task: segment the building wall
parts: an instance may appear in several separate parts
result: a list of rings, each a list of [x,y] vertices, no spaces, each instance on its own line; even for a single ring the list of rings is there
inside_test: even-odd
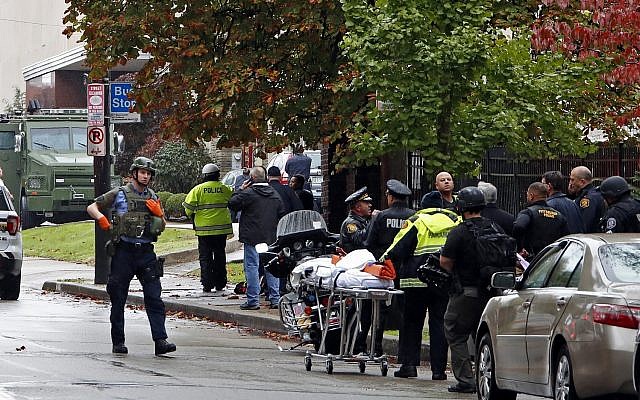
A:
[[[0,113],[5,109],[4,99],[12,103],[16,87],[25,92],[25,84],[22,74],[23,67],[53,56],[78,46],[79,34],[68,40],[62,33],[64,27],[62,20],[66,7],[65,0],[0,0],[2,10],[0,14],[0,48],[2,52],[0,59]]]

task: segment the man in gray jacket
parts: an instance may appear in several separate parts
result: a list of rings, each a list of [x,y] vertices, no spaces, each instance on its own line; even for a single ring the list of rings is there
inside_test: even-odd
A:
[[[231,210],[243,212],[239,224],[239,240],[244,246],[244,270],[247,283],[247,302],[239,307],[244,310],[256,310],[260,309],[259,300],[260,287],[259,278],[259,256],[255,247],[259,243],[272,244],[276,239],[276,232],[279,219],[286,213],[281,199],[275,190],[266,182],[264,167],[253,167],[250,172],[250,178],[241,186],[241,190],[233,194],[228,204]],[[269,292],[270,308],[277,308],[279,300],[279,280],[267,271],[265,271]]]

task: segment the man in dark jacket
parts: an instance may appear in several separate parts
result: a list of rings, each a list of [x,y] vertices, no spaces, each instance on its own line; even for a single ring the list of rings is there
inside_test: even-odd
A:
[[[366,186],[359,189],[345,199],[345,203],[349,205],[350,210],[348,215],[341,225],[340,234],[340,247],[347,253],[357,249],[361,249],[365,248],[365,241],[367,237],[367,230],[372,213],[372,204],[373,199],[369,196]]]
[[[284,185],[280,182],[281,178],[281,172],[279,168],[275,166],[271,166],[267,172],[268,184],[277,192],[282,200],[286,213],[303,209],[303,204],[292,188],[288,185]]]
[[[309,179],[312,160],[308,155],[304,154],[304,147],[300,145],[294,145],[294,153],[287,161],[284,168],[290,179],[295,175],[303,175],[303,181],[302,179],[303,186]],[[310,189],[310,185],[305,187],[305,189]]]
[[[456,197],[453,193],[454,189],[454,182],[451,174],[445,171],[442,171],[436,175],[434,184],[435,190],[424,195],[420,204],[421,209],[432,208],[441,208],[455,211],[456,207]]]
[[[559,238],[570,233],[569,232],[566,218],[558,211],[548,206],[546,202],[547,193],[547,186],[540,182],[534,182],[529,187],[527,191],[527,207],[518,214],[514,223],[513,232],[513,237],[517,240],[519,253],[525,258],[532,258],[547,245]]]
[[[568,198],[567,195],[562,192],[561,188],[563,185],[563,177],[560,171],[547,171],[542,176],[541,182],[548,186],[548,191],[547,204],[551,207],[557,210],[567,219],[568,227],[570,233],[584,233],[584,225],[580,211],[580,209],[576,203]]]
[[[480,181],[477,186],[484,194],[486,205],[481,211],[481,216],[494,222],[502,228],[506,234],[511,235],[514,221],[514,216],[510,213],[499,208],[496,203],[497,201],[497,189],[493,184]]]
[[[313,194],[309,190],[305,189],[305,180],[304,176],[298,174],[290,176],[289,185],[298,197],[302,205],[302,209],[309,210],[314,210],[314,203]]]
[[[228,205],[231,210],[242,211],[239,227],[239,240],[244,246],[244,270],[247,283],[247,302],[239,307],[245,310],[259,310],[259,294],[260,290],[259,277],[259,256],[255,247],[259,243],[273,243],[276,238],[276,230],[279,219],[286,213],[281,199],[275,190],[266,183],[264,167],[253,167],[250,172],[250,179],[243,184],[240,191],[234,193],[229,201]],[[269,299],[271,303],[271,308],[277,308],[279,300],[279,280],[267,271],[265,271],[269,293]]]
[[[640,233],[640,201],[631,197],[630,193],[631,189],[625,179],[620,176],[612,176],[604,180],[598,189],[607,203],[608,208],[601,222],[601,231],[607,233]]]
[[[579,166],[572,169],[570,176],[568,190],[568,194],[573,196],[581,212],[582,218],[585,228],[585,233],[593,233],[600,232],[600,221],[604,214],[606,207],[604,200],[600,192],[597,191],[592,182],[593,176],[590,170],[585,166]]]

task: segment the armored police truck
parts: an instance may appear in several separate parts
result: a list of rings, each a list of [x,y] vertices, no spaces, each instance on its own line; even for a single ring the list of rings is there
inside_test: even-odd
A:
[[[3,180],[13,196],[13,201],[21,216],[24,229],[38,225],[46,220],[58,223],[87,218],[86,208],[94,199],[94,182],[93,157],[87,156],[87,119],[86,110],[75,110],[55,109],[53,110],[42,110],[36,115],[8,116],[0,117],[0,165],[4,172]],[[119,179],[114,177],[112,185],[120,185]]]

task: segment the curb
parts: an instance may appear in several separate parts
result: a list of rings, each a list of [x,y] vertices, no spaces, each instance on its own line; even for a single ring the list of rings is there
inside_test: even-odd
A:
[[[192,304],[188,301],[182,301],[164,297],[163,299],[167,312],[180,312],[221,322],[232,323],[251,329],[273,332],[286,335],[287,333],[280,320],[279,315],[253,311],[242,311],[234,307],[233,311],[225,310],[226,306],[216,307]],[[46,281],[43,285],[42,290],[51,292],[93,297],[101,300],[110,301],[109,296],[106,291],[106,285],[86,285],[66,282]],[[398,351],[398,338],[383,337],[383,349],[386,354],[397,355]],[[138,305],[144,305],[144,299],[142,295],[129,292],[127,299],[127,304]],[[429,361],[429,343],[422,343],[420,359],[424,361]]]

